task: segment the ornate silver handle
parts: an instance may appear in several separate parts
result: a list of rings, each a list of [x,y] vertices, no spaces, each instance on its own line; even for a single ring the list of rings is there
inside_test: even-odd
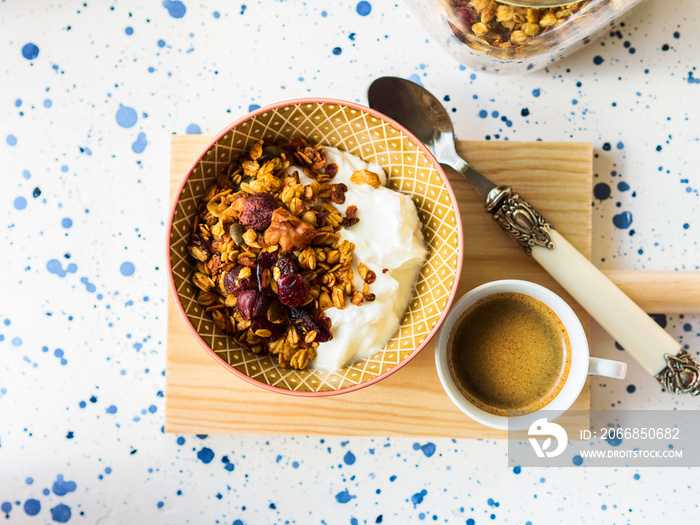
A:
[[[555,248],[551,235],[550,230],[555,228],[545,219],[526,201],[522,198],[508,186],[497,186],[490,191],[485,202],[485,209],[499,225],[528,255],[532,255],[532,246],[541,246],[551,249]]]
[[[700,365],[691,354],[684,350],[680,350],[676,356],[672,356],[669,354],[664,354],[667,365],[664,369],[655,376],[664,389],[675,394],[679,394],[688,393],[695,396],[700,395]]]
[[[499,225],[528,255],[532,255],[615,339],[657,379],[665,390],[674,394],[700,395],[700,364],[691,354],[684,350],[678,351],[680,344],[653,321],[558,233],[535,209],[508,186],[497,186],[488,193],[485,203],[485,209]],[[594,289],[596,294],[589,293]]]

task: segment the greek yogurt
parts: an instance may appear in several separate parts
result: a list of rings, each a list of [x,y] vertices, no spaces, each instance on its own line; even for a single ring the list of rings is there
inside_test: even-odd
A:
[[[356,290],[362,290],[363,282],[359,276],[358,265],[363,263],[376,274],[376,279],[370,286],[370,292],[376,295],[374,301],[364,301],[361,306],[355,306],[348,301],[345,309],[330,308],[323,313],[332,320],[333,340],[319,344],[316,358],[309,364],[313,369],[336,370],[380,352],[397,331],[410,302],[420,270],[428,255],[416,207],[411,197],[386,187],[386,175],[380,166],[366,162],[353,154],[331,147],[325,147],[327,162],[336,164],[339,169],[332,183],[344,183],[347,187],[345,203],[335,205],[343,214],[349,205],[356,205],[359,222],[340,231],[341,237],[355,244],[352,265]],[[371,171],[379,176],[382,185],[378,188],[353,182],[351,178],[354,172],[363,169]],[[299,171],[303,184],[312,182]]]

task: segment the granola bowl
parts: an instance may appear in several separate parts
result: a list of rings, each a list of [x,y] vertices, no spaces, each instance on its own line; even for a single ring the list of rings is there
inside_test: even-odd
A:
[[[438,330],[454,298],[461,269],[463,247],[461,221],[455,196],[440,165],[422,144],[400,125],[371,109],[354,103],[328,99],[298,99],[274,104],[249,113],[220,132],[191,165],[175,195],[168,222],[166,255],[170,287],[179,310],[195,339],[215,360],[236,376],[266,390],[293,395],[313,397],[347,393],[376,383],[403,367],[425,347]],[[380,352],[335,371],[309,368],[299,369],[281,367],[276,356],[267,351],[255,353],[243,348],[225,331],[227,320],[213,319],[211,301],[202,301],[201,290],[194,281],[202,266],[191,254],[191,239],[205,193],[237,158],[261,140],[271,144],[290,140],[294,137],[303,137],[311,144],[322,144],[346,151],[381,167],[386,174],[388,187],[410,196],[416,206],[428,252],[427,260],[421,268],[408,308],[401,319],[399,329]],[[215,298],[220,304],[223,309],[224,298]]]

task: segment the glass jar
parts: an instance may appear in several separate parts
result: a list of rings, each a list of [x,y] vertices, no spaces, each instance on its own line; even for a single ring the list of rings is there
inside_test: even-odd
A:
[[[559,60],[583,46],[600,33],[615,24],[619,18],[643,0],[589,0],[553,7],[521,7],[504,1],[484,0],[407,0],[408,4],[432,35],[453,57],[469,68],[502,73],[520,73],[539,69]]]

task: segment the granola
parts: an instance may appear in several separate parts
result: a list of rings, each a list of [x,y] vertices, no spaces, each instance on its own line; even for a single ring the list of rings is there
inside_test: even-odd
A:
[[[581,1],[561,6],[549,8],[529,8],[512,5],[491,0],[446,0],[453,15],[454,24],[450,23],[451,28],[456,37],[471,47],[482,45],[484,49],[519,50],[535,44],[538,36],[546,33],[562,25],[576,15],[589,4],[589,0]]]
[[[327,161],[322,145],[310,145],[302,137],[295,137],[285,144],[270,144],[261,140],[227,167],[205,194],[198,208],[187,249],[196,262],[193,282],[200,290],[198,301],[219,328],[232,336],[241,347],[257,354],[269,353],[277,356],[280,367],[303,369],[316,357],[319,344],[333,339],[331,319],[323,313],[330,308],[345,309],[348,304],[359,306],[374,299],[368,288],[372,272],[363,270],[365,283],[362,292],[355,289],[351,264],[355,244],[341,238],[339,231],[357,224],[357,206],[348,206],[344,214],[334,206],[345,203],[346,185],[332,182],[338,167]],[[299,171],[289,171],[291,165],[300,165],[303,174],[314,180],[305,186],[300,182]]]

